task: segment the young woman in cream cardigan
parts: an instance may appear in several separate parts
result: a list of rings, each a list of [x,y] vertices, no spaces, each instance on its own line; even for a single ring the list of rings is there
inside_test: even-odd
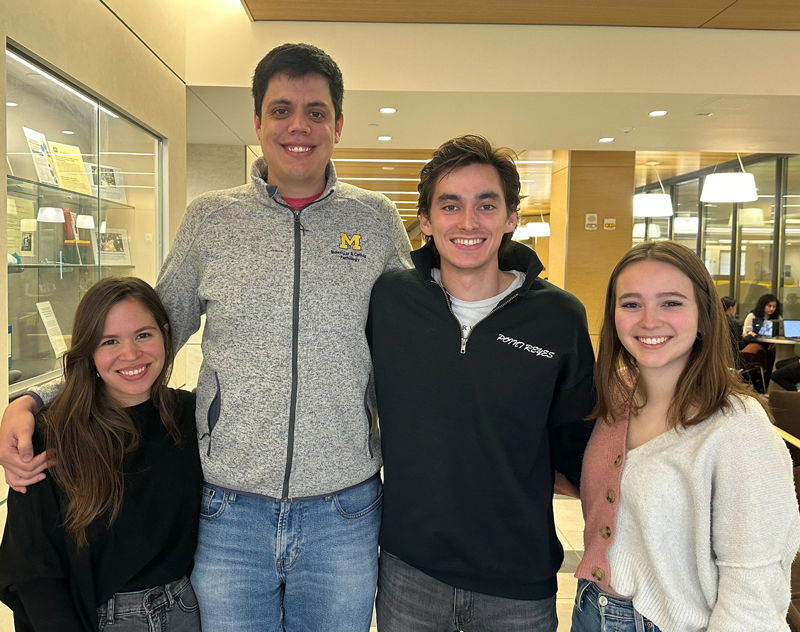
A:
[[[677,243],[662,241],[639,244],[626,254],[613,271],[608,288],[595,377],[598,394],[597,423],[584,458],[581,492],[585,521],[585,555],[575,574],[579,579],[571,631],[755,632],[787,630],[785,619],[790,597],[789,572],[800,541],[800,523],[788,451],[772,425],[769,412],[735,374],[727,324],[712,280],[696,253]]]

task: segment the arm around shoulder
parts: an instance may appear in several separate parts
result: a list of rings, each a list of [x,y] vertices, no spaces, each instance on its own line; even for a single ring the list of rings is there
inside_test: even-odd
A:
[[[42,480],[45,476],[42,472],[47,466],[45,453],[34,456],[33,443],[33,436],[35,425],[34,415],[39,409],[40,402],[34,396],[26,394],[11,402],[4,411],[0,428],[0,464],[5,470],[6,482],[14,489],[24,493],[27,486]]]

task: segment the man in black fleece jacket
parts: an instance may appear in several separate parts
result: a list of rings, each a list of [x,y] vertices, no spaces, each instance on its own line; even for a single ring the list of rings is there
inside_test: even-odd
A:
[[[556,470],[578,487],[583,453],[593,425],[583,419],[592,409],[593,354],[583,306],[575,297],[537,277],[543,268],[534,251],[509,239],[516,225],[520,193],[519,176],[509,151],[493,148],[482,136],[461,136],[442,145],[421,172],[419,215],[427,245],[411,254],[417,269],[385,273],[374,285],[368,331],[373,357],[384,460],[384,501],[377,611],[379,632],[478,630],[556,631],[556,575],[564,557],[554,526],[552,500]]]

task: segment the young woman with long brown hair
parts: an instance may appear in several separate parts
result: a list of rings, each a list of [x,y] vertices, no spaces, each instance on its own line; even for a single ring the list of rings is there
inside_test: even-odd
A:
[[[172,367],[173,350],[166,312],[154,290],[141,279],[125,277],[103,279],[87,291],[76,311],[70,350],[63,356],[64,384],[51,406],[37,420],[33,443],[37,451],[48,450],[51,476],[22,493],[9,492],[7,523],[0,551],[0,599],[14,611],[16,632],[113,629],[117,632],[159,630],[200,631],[197,602],[188,578],[196,545],[202,485],[194,416],[194,395],[166,387]]]
[[[733,370],[732,349],[721,303],[710,276],[696,253],[673,241],[641,243],[627,253],[612,272],[607,292],[595,379],[598,400],[593,415],[599,418],[584,458],[581,491],[585,520],[585,555],[575,574],[579,579],[572,628],[573,632],[599,632],[614,623],[618,632],[778,631],[787,629],[785,619],[790,597],[789,570],[800,543],[800,523],[788,451],[772,426],[768,410]]]

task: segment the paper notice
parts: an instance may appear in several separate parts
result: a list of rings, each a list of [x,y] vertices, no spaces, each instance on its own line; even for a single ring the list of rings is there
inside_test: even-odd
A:
[[[49,150],[47,141],[44,135],[34,130],[24,127],[22,128],[28,141],[29,147],[34,163],[39,181],[43,183],[58,185],[58,178],[55,171],[52,157]]]
[[[20,230],[20,219],[18,215],[16,204],[14,198],[8,197],[7,200],[7,253],[15,253],[19,248],[21,235]]]
[[[92,190],[90,186],[85,167],[81,154],[80,148],[66,144],[53,142],[49,142],[49,146],[52,156],[56,173],[62,188],[92,196]]]
[[[65,342],[57,320],[50,302],[35,303],[54,351],[56,358],[60,358],[67,350],[67,346]]]

